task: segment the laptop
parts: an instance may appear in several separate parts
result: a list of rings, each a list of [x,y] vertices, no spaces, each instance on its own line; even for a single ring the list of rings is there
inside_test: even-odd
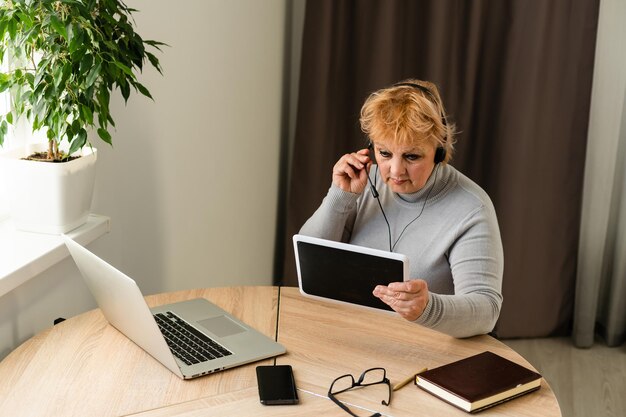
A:
[[[401,282],[409,279],[409,261],[406,255],[361,246],[312,237],[297,234],[293,236],[293,240],[299,286],[301,294],[308,297],[339,303],[356,305],[370,309],[393,311],[390,307],[372,294],[375,285],[387,285],[392,282]]]
[[[282,345],[247,325],[208,300],[200,298],[161,306],[149,309],[135,281],[66,236],[61,235],[80,272],[108,322],[128,338],[175,374],[182,379],[190,379],[282,354],[287,351]],[[183,347],[189,351],[182,352]]]

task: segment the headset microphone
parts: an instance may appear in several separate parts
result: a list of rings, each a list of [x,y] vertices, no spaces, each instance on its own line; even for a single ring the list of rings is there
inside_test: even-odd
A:
[[[370,178],[368,173],[367,175],[368,180],[370,184],[370,186],[371,192],[374,198],[377,199],[379,198],[379,194],[374,184]]]
[[[367,173],[367,178],[369,182],[371,191],[372,194],[375,199],[378,199],[379,195],[379,194],[376,188],[369,175],[369,173]],[[368,141],[368,145],[367,147],[372,154],[374,153],[373,144],[371,141]],[[370,154],[370,159],[374,159]]]

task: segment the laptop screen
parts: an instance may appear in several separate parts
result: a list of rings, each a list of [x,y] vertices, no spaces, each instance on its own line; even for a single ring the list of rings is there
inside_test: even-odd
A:
[[[296,235],[294,239],[297,259],[300,288],[305,295],[310,295],[379,309],[392,310],[390,307],[372,294],[374,287],[379,284],[386,285],[392,282],[401,282],[405,280],[405,271],[408,270],[406,256],[380,251],[367,248]]]

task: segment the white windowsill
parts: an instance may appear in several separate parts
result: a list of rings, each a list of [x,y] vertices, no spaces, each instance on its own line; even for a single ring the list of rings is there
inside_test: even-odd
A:
[[[39,234],[15,230],[9,219],[0,221],[0,297],[69,256],[69,252],[58,235]],[[86,245],[101,236],[110,231],[110,218],[104,216],[91,214],[88,219],[87,223],[67,233],[67,235],[82,245]]]

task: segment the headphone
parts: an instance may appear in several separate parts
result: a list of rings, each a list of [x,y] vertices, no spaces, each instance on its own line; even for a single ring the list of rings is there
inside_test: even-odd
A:
[[[414,88],[422,92],[430,97],[432,102],[437,106],[437,100],[434,94],[427,88],[421,85],[416,83],[405,82],[401,82],[393,85],[393,87],[406,86]],[[434,163],[437,164],[442,162],[445,160],[447,153],[445,147],[440,145],[436,149],[434,157]],[[441,115],[441,119],[443,124],[446,129],[446,137],[444,138],[444,142],[448,141],[447,140],[447,122],[444,114],[442,110]]]
[[[435,177],[433,183],[428,191],[423,205],[418,215],[405,226],[396,240],[392,244],[391,229],[390,225],[379,198],[379,194],[371,178],[367,175],[373,197],[377,200],[379,206],[388,229],[389,247],[390,252],[394,251],[395,247],[407,228],[419,218],[420,218],[430,195],[435,185],[439,168],[439,164],[444,161],[447,153],[446,148],[440,145],[436,149],[434,157],[434,162],[436,166]],[[432,102],[437,106],[437,100],[434,94],[427,88],[416,83],[403,82],[392,85],[395,87],[400,86],[408,86],[416,89],[430,96]],[[444,114],[442,110],[441,114],[442,124],[447,128],[447,122]],[[368,148],[372,152],[374,152],[372,140],[368,140]],[[446,130],[446,136],[443,142],[447,141],[447,129]]]

